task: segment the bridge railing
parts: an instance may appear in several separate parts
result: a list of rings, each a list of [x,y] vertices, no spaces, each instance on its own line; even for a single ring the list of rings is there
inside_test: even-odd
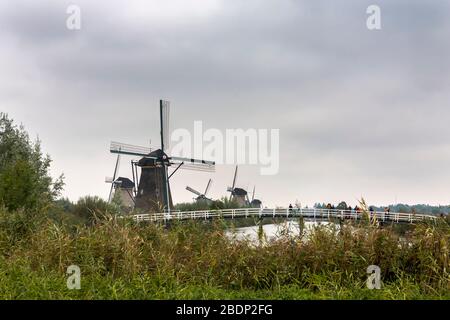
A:
[[[363,211],[331,209],[303,208],[275,208],[271,209],[265,208],[241,208],[237,209],[208,210],[190,211],[179,211],[156,213],[142,214],[134,215],[133,218],[137,221],[149,221],[186,220],[190,219],[195,220],[202,219],[206,220],[216,218],[229,218],[233,219],[247,217],[288,217],[301,217],[315,219],[343,219],[358,220],[362,219],[364,215]],[[379,221],[402,222],[407,222],[411,223],[426,220],[432,220],[437,217],[430,215],[406,213],[369,211],[367,214],[370,218]]]

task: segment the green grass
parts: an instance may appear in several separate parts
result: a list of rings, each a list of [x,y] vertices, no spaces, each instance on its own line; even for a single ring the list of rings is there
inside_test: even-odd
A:
[[[368,290],[362,283],[353,287],[335,287],[324,279],[320,280],[316,283],[320,289],[313,290],[296,285],[286,285],[270,289],[228,289],[206,284],[202,285],[178,283],[175,279],[159,278],[152,275],[136,276],[131,279],[114,278],[107,276],[92,275],[82,276],[81,290],[70,290],[66,288],[66,277],[56,272],[37,272],[18,266],[13,270],[2,270],[0,277],[0,295],[1,299],[15,300],[20,299],[117,299],[135,300],[144,299],[218,299],[222,300],[243,299],[287,299],[291,300],[345,299],[450,299],[450,293],[429,292],[425,294],[420,287],[413,282],[400,282],[387,284],[382,290]]]
[[[392,227],[378,228],[368,223],[364,225],[344,225],[342,231],[332,226],[322,226],[315,229],[308,237],[287,235],[281,237],[276,241],[259,245],[244,241],[238,242],[227,240],[225,224],[220,221],[211,223],[193,222],[172,224],[169,228],[153,224],[138,224],[126,219],[117,219],[106,214],[90,225],[72,224],[62,219],[49,218],[47,214],[31,214],[24,212],[9,212],[0,209],[0,299],[446,299],[450,299],[449,254],[450,226],[443,221],[433,225],[419,225],[403,230],[401,235]],[[365,287],[367,265],[380,265],[383,285],[381,290],[370,290]],[[66,286],[66,268],[74,264],[81,268],[81,290],[69,290]]]

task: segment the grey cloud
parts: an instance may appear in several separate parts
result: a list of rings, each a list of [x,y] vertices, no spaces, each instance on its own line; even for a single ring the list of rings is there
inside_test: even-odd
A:
[[[441,188],[445,187],[438,174],[450,175],[444,164],[450,130],[446,122],[449,116],[450,46],[447,39],[450,33],[449,4],[445,2],[427,3],[420,1],[377,1],[382,9],[383,30],[372,33],[365,28],[366,9],[373,1],[221,1],[217,10],[210,14],[175,17],[169,14],[161,19],[134,17],[128,9],[127,1],[106,2],[79,1],[82,11],[82,30],[73,33],[65,28],[65,9],[70,1],[18,1],[0,9],[1,33],[6,40],[0,46],[0,55],[18,52],[7,73],[0,76],[0,105],[38,132],[49,147],[58,169],[68,171],[68,194],[75,198],[87,192],[104,193],[103,176],[109,174],[107,144],[112,138],[142,144],[157,140],[156,103],[161,96],[173,101],[173,127],[191,127],[194,120],[203,119],[207,126],[221,128],[248,127],[281,128],[282,167],[279,175],[271,178],[259,177],[251,169],[241,178],[249,183],[257,181],[267,202],[282,204],[297,196],[305,197],[305,201],[314,202],[314,197],[334,197],[332,188],[321,189],[324,177],[318,178],[321,172],[329,179],[342,180],[342,171],[351,176],[351,184],[342,187],[337,195],[352,197],[367,190],[376,201],[387,201],[394,189],[410,188],[412,196],[418,194],[417,186],[410,187],[411,176],[424,183],[424,189],[432,176]],[[364,173],[394,181],[389,193],[366,184]],[[178,199],[189,200],[189,195],[183,192],[185,179],[201,184],[205,176],[185,175],[177,178],[178,185],[174,187]],[[221,168],[217,174],[216,195],[222,194],[231,168]],[[368,159],[366,155],[391,155],[393,162]],[[77,169],[67,167],[71,151],[77,154]],[[80,179],[93,180],[90,190],[82,190]],[[430,202],[443,201],[440,194],[428,193]],[[270,184],[287,190],[269,191]],[[409,157],[406,164],[402,159],[403,153]],[[308,188],[297,181],[308,181]],[[82,179],[77,170],[85,173]]]

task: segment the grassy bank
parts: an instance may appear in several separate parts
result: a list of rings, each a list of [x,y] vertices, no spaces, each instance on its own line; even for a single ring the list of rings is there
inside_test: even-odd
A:
[[[192,222],[172,225],[168,228],[155,224],[138,225],[129,220],[115,218],[107,214],[97,213],[99,219],[90,225],[75,224],[38,214],[0,210],[0,299],[233,299],[237,298],[292,299],[450,299],[449,252],[450,228],[444,221],[434,225],[418,225],[401,236],[390,227],[380,229],[370,225],[358,226],[344,225],[340,231],[332,226],[320,226],[307,237],[286,235],[261,247],[253,243],[229,241],[225,235],[224,223],[218,221],[210,224]],[[372,264],[381,267],[382,290],[366,289],[367,267]],[[81,290],[68,290],[66,286],[66,270],[69,265],[78,265],[81,269]]]

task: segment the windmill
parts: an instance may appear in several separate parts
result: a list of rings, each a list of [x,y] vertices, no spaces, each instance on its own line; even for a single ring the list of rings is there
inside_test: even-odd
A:
[[[236,185],[237,176],[238,170],[238,166],[236,166],[232,186],[227,188],[227,191],[231,193],[230,196],[230,201],[234,200],[235,201],[236,201],[239,206],[247,206],[248,204],[248,195],[247,191],[241,188],[237,188]]]
[[[170,105],[169,101],[160,100],[160,126],[161,148],[154,151],[150,148],[114,142],[111,143],[110,152],[116,154],[143,157],[135,164],[142,169],[138,185],[135,201],[135,208],[148,211],[165,211],[169,212],[173,206],[169,180],[178,169],[187,169],[199,171],[214,171],[215,163],[211,161],[200,160],[180,157],[170,157],[166,152],[169,145],[169,127]],[[176,166],[175,170],[169,176],[169,167]]]
[[[107,177],[105,180],[106,183],[110,183],[111,187],[108,199],[108,202],[111,203],[114,197],[119,196],[123,207],[131,209],[134,205],[134,195],[135,185],[130,179],[123,177],[118,177],[118,175],[120,164],[121,156],[122,155],[118,154],[114,171],[113,177]]]
[[[195,198],[196,202],[205,202],[209,203],[212,202],[212,199],[206,197],[210,189],[212,183],[212,179],[209,179],[209,181],[204,192],[205,193],[200,193],[200,192],[188,186],[185,189],[195,194],[197,197]]]
[[[252,201],[251,199],[250,206],[253,208],[260,208],[262,207],[262,203],[259,199],[255,199],[255,192],[256,186],[254,186],[252,196]]]

